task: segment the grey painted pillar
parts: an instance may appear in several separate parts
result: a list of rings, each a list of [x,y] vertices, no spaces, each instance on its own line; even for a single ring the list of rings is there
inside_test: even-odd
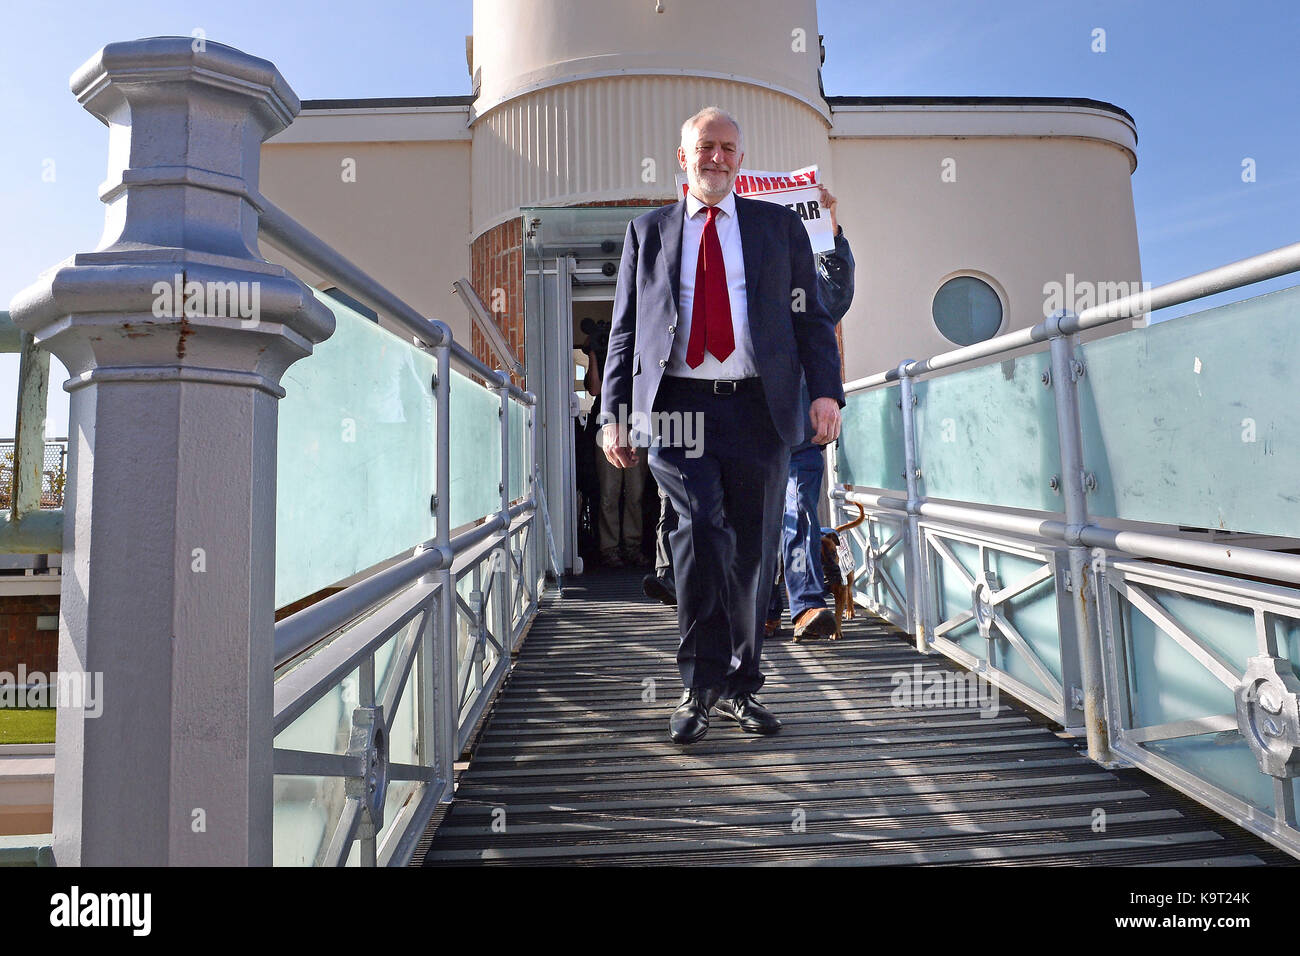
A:
[[[13,300],[13,320],[61,359],[71,373],[70,473],[66,492],[59,672],[84,674],[96,694],[58,712],[54,820],[56,862],[68,864],[267,864],[271,863],[273,619],[277,410],[282,373],[333,332],[333,316],[296,277],[260,258],[257,242],[259,145],[292,121],[300,102],[272,64],[219,44],[184,38],[151,38],[107,46],[73,74],[71,88],[84,107],[109,127],[109,175],[100,197],[107,205],[105,235],[98,249],[66,260]],[[167,301],[179,282],[184,302]]]

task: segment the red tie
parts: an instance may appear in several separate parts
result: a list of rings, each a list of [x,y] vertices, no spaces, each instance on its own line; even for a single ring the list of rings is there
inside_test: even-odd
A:
[[[717,208],[711,205],[707,210],[707,221],[702,233],[697,262],[690,333],[685,363],[691,368],[697,368],[703,361],[706,349],[722,362],[734,351],[735,346],[724,259],[715,223]]]

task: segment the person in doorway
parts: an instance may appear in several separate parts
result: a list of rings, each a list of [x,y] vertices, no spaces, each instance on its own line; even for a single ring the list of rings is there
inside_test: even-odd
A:
[[[626,468],[618,468],[599,452],[596,456],[596,466],[599,482],[599,504],[598,535],[601,563],[608,568],[646,567],[649,563],[642,551],[643,518],[642,499],[648,469],[645,462]],[[602,380],[608,345],[609,325],[584,319],[581,328],[589,333],[585,349],[590,359],[585,386],[595,399],[589,414],[597,422],[601,410]]]
[[[675,588],[670,540],[671,532],[677,527],[677,514],[666,492],[659,485],[659,515],[656,527],[656,548],[654,572],[643,577],[643,590],[646,595],[668,606],[676,606],[677,602]]]

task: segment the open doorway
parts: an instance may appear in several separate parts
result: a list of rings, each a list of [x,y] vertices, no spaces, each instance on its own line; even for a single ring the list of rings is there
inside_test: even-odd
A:
[[[611,318],[617,270],[627,223],[647,207],[604,207],[531,207],[523,210],[525,316],[525,356],[528,389],[537,396],[540,426],[539,463],[551,534],[563,571],[577,573],[602,565],[601,550],[611,550],[609,520],[603,549],[600,533],[600,490],[603,455],[596,446],[594,381],[604,356],[595,348]],[[629,562],[641,566],[653,558],[653,528],[658,512],[658,493],[643,463],[644,479],[628,510],[626,482],[618,482],[619,506],[610,516],[616,534],[611,549],[642,556]]]
[[[579,410],[575,431],[575,476],[577,488],[577,549],[586,567],[652,567],[654,560],[654,531],[659,511],[658,491],[642,450],[636,468],[621,470],[611,466],[598,446],[597,416],[602,407],[600,392],[613,306],[612,297],[595,297],[609,290],[575,289],[572,313],[575,365],[579,373],[575,388]]]

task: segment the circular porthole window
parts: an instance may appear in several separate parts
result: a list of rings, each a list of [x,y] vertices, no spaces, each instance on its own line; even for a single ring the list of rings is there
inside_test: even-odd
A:
[[[960,346],[971,345],[991,338],[997,334],[1002,324],[1003,310],[1001,298],[990,284],[974,276],[964,275],[947,280],[936,293],[932,305],[933,319],[937,328],[946,339]]]

